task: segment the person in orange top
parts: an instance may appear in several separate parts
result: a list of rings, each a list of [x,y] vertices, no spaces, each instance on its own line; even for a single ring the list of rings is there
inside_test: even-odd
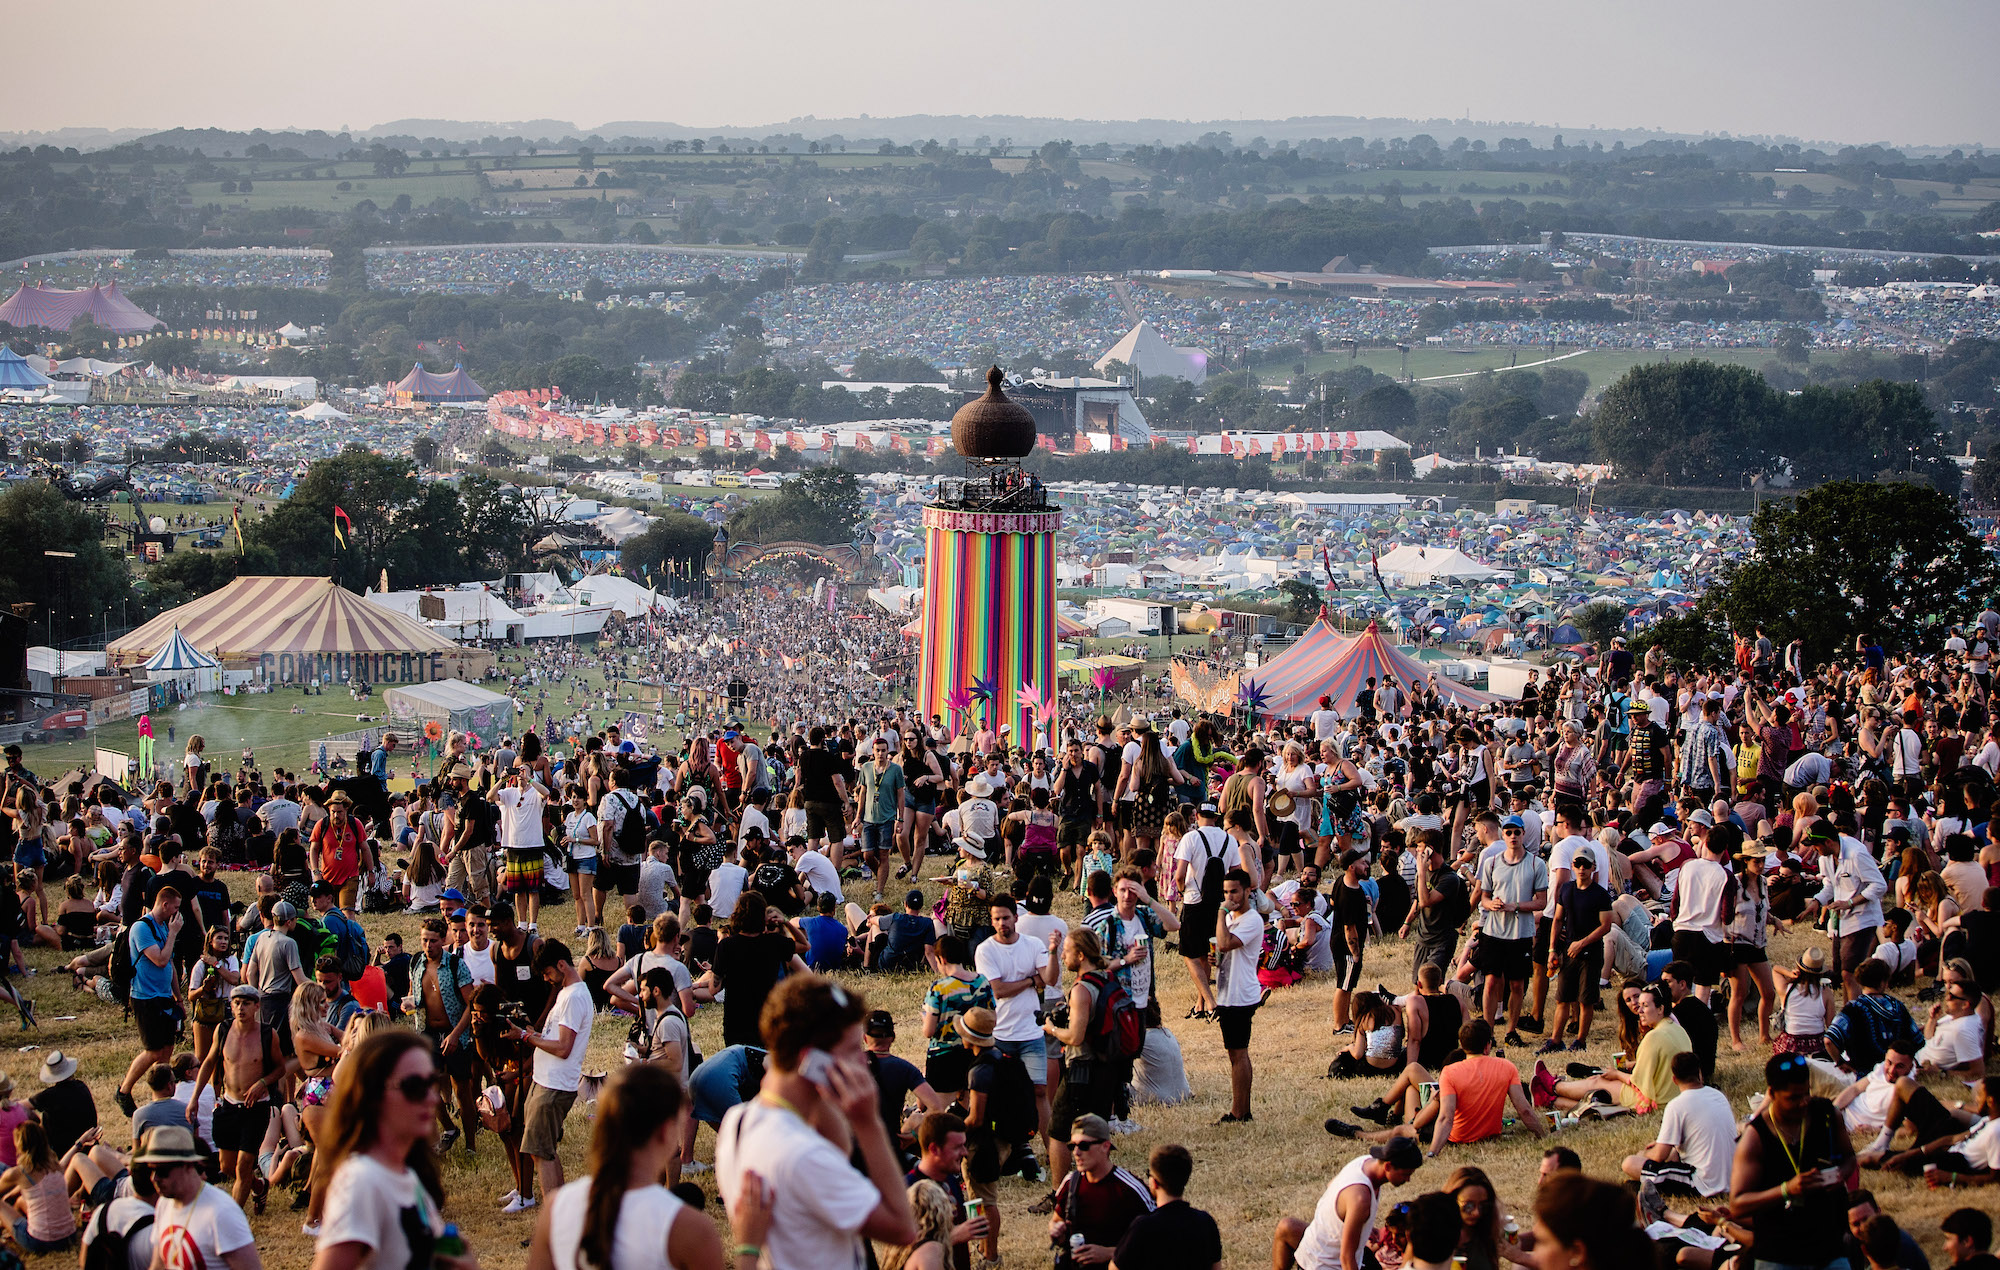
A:
[[[1332,1118],[1323,1126],[1333,1135],[1385,1143],[1399,1137],[1420,1139],[1428,1128],[1432,1141],[1429,1157],[1436,1158],[1447,1144],[1469,1144],[1497,1137],[1503,1132],[1505,1108],[1511,1103],[1520,1122],[1539,1140],[1549,1132],[1543,1115],[1535,1110],[1513,1063],[1489,1053],[1494,1039],[1492,1025],[1482,1017],[1467,1023],[1459,1029],[1458,1040],[1467,1057],[1441,1069],[1438,1096],[1423,1106],[1412,1123],[1365,1133],[1357,1126]]]

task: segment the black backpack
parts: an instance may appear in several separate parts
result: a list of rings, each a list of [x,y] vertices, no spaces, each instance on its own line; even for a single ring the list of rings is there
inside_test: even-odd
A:
[[[1209,853],[1202,867],[1200,890],[1203,905],[1219,904],[1222,896],[1225,868],[1224,857],[1228,847],[1228,838],[1225,833],[1222,847],[1214,848],[1207,836],[1205,826],[1194,831],[1205,853]]]
[[[131,945],[132,934],[141,923],[150,923],[164,945],[165,933],[151,914],[146,914],[120,932],[113,942],[109,964],[109,976],[113,998],[127,1007],[129,1012],[131,986],[136,976],[136,954]]]
[[[996,1050],[990,1060],[993,1071],[992,1089],[988,1092],[986,1124],[977,1127],[991,1134],[996,1143],[1023,1144],[1032,1137],[1039,1125],[1035,1086],[1022,1060],[1016,1056],[998,1054]]]
[[[613,793],[625,810],[615,835],[616,847],[630,860],[642,860],[647,854],[646,818],[641,801],[635,793],[629,803],[621,795],[631,791],[618,790]]]
[[[1460,930],[1473,911],[1467,884],[1454,872],[1442,875],[1432,883],[1432,888],[1442,894],[1437,906],[1440,921],[1446,930]]]
[[[82,1270],[130,1270],[129,1250],[134,1236],[152,1226],[156,1216],[151,1210],[134,1220],[122,1233],[111,1228],[108,1219],[110,1205],[106,1204],[95,1213],[91,1222],[94,1232],[86,1244],[82,1264]]]

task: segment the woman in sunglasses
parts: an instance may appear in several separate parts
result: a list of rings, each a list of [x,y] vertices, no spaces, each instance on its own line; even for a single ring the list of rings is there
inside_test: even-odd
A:
[[[312,1270],[400,1270],[409,1265],[433,1265],[445,1270],[478,1270],[475,1256],[437,1251],[436,1244],[446,1228],[440,1212],[444,1194],[431,1144],[435,1130],[440,1086],[446,1075],[435,1061],[428,1039],[416,1031],[394,1027],[371,1035],[340,1064],[327,1110],[324,1175],[332,1177]]]

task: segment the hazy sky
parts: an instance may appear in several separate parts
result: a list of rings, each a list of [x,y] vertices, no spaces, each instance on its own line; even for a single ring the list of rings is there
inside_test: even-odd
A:
[[[1010,114],[1082,118],[1248,119],[1337,114],[1784,134],[1845,142],[2000,142],[2000,77],[1978,63],[2000,45],[2000,4],[1990,0],[1548,0],[1504,9],[1488,0],[1018,0],[1004,5],[926,0],[747,0],[698,4],[632,0],[341,1],[337,3],[99,0],[82,35],[16,22],[17,48],[0,83],[0,129],[43,130],[72,126],[366,127],[404,117],[502,121],[553,117],[591,128],[610,120],[670,121],[701,126],[775,124],[801,115]]]

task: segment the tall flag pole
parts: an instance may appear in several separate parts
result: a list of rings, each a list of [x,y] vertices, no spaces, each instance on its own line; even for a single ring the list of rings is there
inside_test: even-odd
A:
[[[341,507],[335,505],[333,509],[333,525],[334,535],[340,546],[344,549],[349,545],[348,539],[353,530],[351,519]]]

